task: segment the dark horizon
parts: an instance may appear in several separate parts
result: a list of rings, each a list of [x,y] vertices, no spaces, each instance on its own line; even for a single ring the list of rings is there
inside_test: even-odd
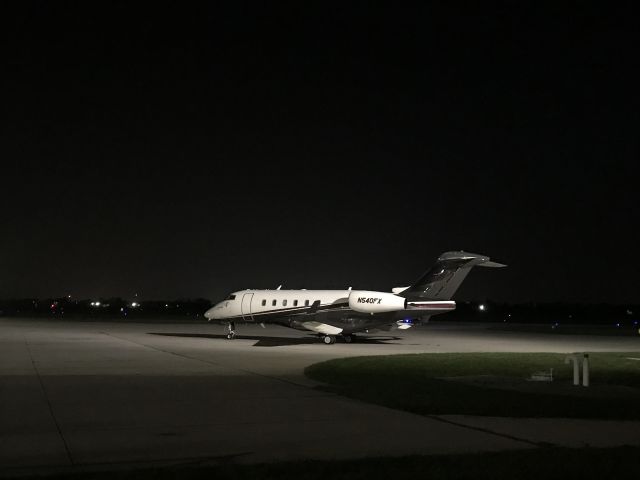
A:
[[[473,270],[454,299],[488,299],[498,302],[637,303],[640,262],[634,255],[638,244],[639,64],[636,45],[640,43],[631,2],[612,5],[492,2],[465,8],[441,4],[406,6],[351,4],[221,4],[197,6],[157,2],[151,6],[120,3],[60,4],[26,2],[4,9],[2,51],[5,62],[3,115],[0,259],[0,298],[54,297],[205,298],[214,301],[243,288],[357,288],[388,291],[416,280],[442,252],[461,249],[486,255],[509,266],[502,270]]]

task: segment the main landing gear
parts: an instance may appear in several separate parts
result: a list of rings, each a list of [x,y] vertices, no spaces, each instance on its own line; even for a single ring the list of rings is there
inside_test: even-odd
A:
[[[228,325],[228,329],[227,338],[228,340],[232,340],[234,339],[236,335],[235,328],[235,322],[229,322]]]
[[[337,341],[336,340],[335,336],[331,335],[324,335],[322,338],[322,340],[326,345],[333,344]]]
[[[321,336],[323,343],[324,343],[328,345],[333,344],[336,342],[336,336],[332,335],[325,335]],[[343,334],[341,336],[345,343],[349,344],[355,342],[356,338],[355,334]]]
[[[343,337],[345,343],[352,343],[356,341],[356,335],[354,334],[344,334]]]

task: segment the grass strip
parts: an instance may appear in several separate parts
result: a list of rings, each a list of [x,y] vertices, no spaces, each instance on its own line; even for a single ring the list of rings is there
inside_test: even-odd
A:
[[[310,378],[326,383],[322,389],[364,401],[421,414],[459,414],[522,417],[548,417],[626,419],[640,419],[639,399],[640,369],[639,352],[589,353],[591,384],[589,388],[572,386],[573,371],[571,364],[565,364],[566,355],[553,353],[497,353],[423,354],[359,357],[332,360],[312,365],[304,371]],[[553,367],[554,382],[527,382],[528,378],[537,371],[549,371]],[[506,379],[503,386],[498,382],[477,382],[453,381],[478,376],[482,378]]]

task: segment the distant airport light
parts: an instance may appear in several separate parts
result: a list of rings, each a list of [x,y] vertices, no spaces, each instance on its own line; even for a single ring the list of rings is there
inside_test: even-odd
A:
[[[94,301],[96,302],[91,302],[91,306],[96,306],[96,307],[101,305],[102,304],[98,301]]]
[[[135,302],[132,302],[131,304],[131,308],[132,307],[134,308],[139,306],[139,303]]]
[[[478,308],[481,311],[485,311],[486,307],[484,304],[480,304]]]

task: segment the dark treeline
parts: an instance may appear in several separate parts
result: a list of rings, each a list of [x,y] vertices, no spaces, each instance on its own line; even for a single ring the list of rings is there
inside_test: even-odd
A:
[[[156,316],[166,316],[192,318],[203,317],[204,312],[213,305],[209,300],[199,298],[193,299],[132,301],[119,298],[102,298],[95,300],[75,300],[67,297],[59,298],[35,299],[34,298],[22,299],[0,300],[0,316],[23,316],[56,317],[88,317],[92,318],[107,317],[121,317],[125,319],[145,318]]]
[[[456,310],[442,315],[432,317],[432,321],[498,322],[505,323],[580,324],[638,325],[640,318],[640,305],[585,304],[541,303],[509,304],[485,301],[483,302],[458,302]],[[202,319],[205,311],[212,306],[212,302],[203,298],[173,300],[133,301],[120,298],[103,298],[96,300],[76,300],[66,297],[61,298],[0,300],[0,316],[32,316],[58,318],[63,317],[86,317],[90,318],[117,317],[123,320],[140,318],[163,317],[170,317],[194,320]]]
[[[448,320],[511,323],[577,324],[639,325],[640,317],[640,305],[586,304],[552,303],[538,303],[510,304],[487,302],[457,302],[456,310],[446,314]],[[444,316],[433,318],[444,320]]]

